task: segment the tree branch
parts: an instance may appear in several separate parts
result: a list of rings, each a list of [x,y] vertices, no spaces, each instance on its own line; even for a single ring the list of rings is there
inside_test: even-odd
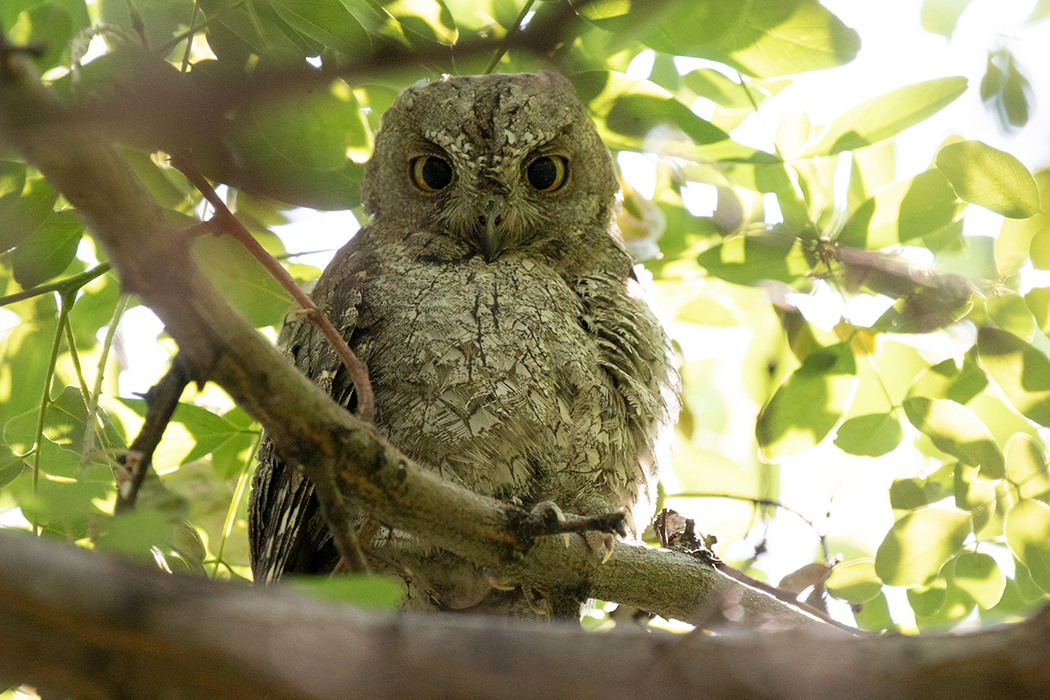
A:
[[[628,627],[607,635],[585,632],[577,626],[446,615],[388,615],[305,598],[286,590],[262,589],[153,570],[60,543],[0,531],[0,678],[83,699],[249,700],[254,698],[413,700],[466,697],[479,700],[689,698],[704,700],[859,700],[918,698],[925,700],[1012,700],[1044,697],[1050,682],[1050,609],[1023,623],[968,634],[842,638],[795,629],[759,635],[645,632]]]
[[[144,422],[138,434],[126,453],[117,457],[117,462],[125,471],[116,471],[117,491],[114,513],[125,512],[134,508],[140,488],[152,462],[152,457],[177,406],[183,391],[189,383],[180,358],[176,355],[169,369],[157,384],[150,388],[145,395],[147,409]]]

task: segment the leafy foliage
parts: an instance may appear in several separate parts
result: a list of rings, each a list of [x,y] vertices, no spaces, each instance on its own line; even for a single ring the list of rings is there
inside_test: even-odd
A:
[[[201,196],[167,161],[170,154],[190,152],[200,170],[226,187],[231,208],[272,254],[285,257],[285,243],[271,232],[297,207],[360,212],[360,181],[379,116],[403,86],[444,72],[519,71],[553,67],[569,76],[621,166],[642,153],[656,161],[654,194],[642,196],[629,169],[621,224],[628,246],[644,260],[683,352],[684,402],[674,462],[663,476],[664,501],[719,535],[719,554],[765,579],[767,550],[801,567],[842,550],[846,558],[824,584],[832,599],[850,603],[860,626],[910,629],[913,620],[888,604],[887,588],[903,586],[918,629],[952,625],[975,612],[990,622],[1027,615],[1050,594],[1050,482],[1042,427],[1050,427],[1050,291],[1028,273],[1050,268],[1050,169],[1031,173],[1016,157],[977,140],[954,137],[928,150],[928,169],[898,174],[894,138],[975,90],[1013,130],[1028,123],[1031,88],[1008,47],[991,53],[979,87],[950,74],[876,94],[821,126],[797,110],[768,125],[769,148],[742,137],[747,117],[791,96],[798,74],[848,64],[861,48],[858,34],[815,0],[528,1],[514,0],[138,0],[18,0],[0,5],[0,21],[14,43],[44,42],[35,64],[61,95],[108,118],[129,164],[172,219],[193,226],[202,210]],[[260,429],[248,416],[209,389],[184,395],[134,514],[114,516],[115,487],[110,466],[141,425],[144,403],[118,391],[118,375],[127,362],[106,334],[127,302],[76,214],[39,174],[6,151],[0,164],[0,265],[5,296],[0,371],[0,508],[5,521],[90,546],[214,576],[246,576],[245,495]],[[877,517],[874,543],[843,534],[839,524],[850,519],[828,495],[830,520],[811,523],[817,535],[780,554],[765,538],[784,523],[769,504],[786,499],[818,466],[839,479],[859,470],[878,475],[881,487],[865,495]],[[230,240],[204,236],[194,242],[194,255],[246,316],[267,333],[279,325],[288,303],[284,293]],[[396,585],[381,582],[329,585],[320,594],[385,606],[397,599]],[[969,3],[925,0],[921,19],[926,30],[950,38]],[[1000,231],[964,232],[963,223],[981,207],[1006,217]],[[535,38],[529,29],[553,20],[565,35]],[[654,64],[646,80],[630,63],[643,54]],[[316,277],[316,267],[289,265],[300,281]],[[308,86],[274,80],[295,69]],[[1041,2],[1029,23],[1050,16]]]

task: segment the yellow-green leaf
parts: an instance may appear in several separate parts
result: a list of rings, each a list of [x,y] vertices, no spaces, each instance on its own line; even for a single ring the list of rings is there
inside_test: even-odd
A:
[[[989,430],[973,411],[951,400],[916,396],[905,399],[902,406],[910,422],[929,437],[937,448],[954,456],[964,463],[980,468],[981,474],[988,478],[1002,478],[1005,474],[1003,457]]]
[[[1005,588],[1005,577],[993,558],[987,554],[979,552],[963,552],[956,556],[950,566],[946,567],[949,583],[965,591],[983,608],[990,608],[999,602]]]
[[[852,397],[857,378],[855,360],[849,343],[841,343],[818,350],[806,357],[803,363],[781,386],[762,410],[756,423],[756,435],[765,459],[774,460],[800,453],[818,444],[840,420]]]
[[[834,444],[846,453],[862,456],[880,456],[893,450],[900,443],[903,436],[898,419],[888,412],[856,416],[847,420],[838,428]]]
[[[1031,420],[1044,426],[1050,426],[1050,358],[1030,344],[1006,331],[990,328],[983,328],[979,331],[977,344],[979,362],[1001,389],[1015,409]]]
[[[948,178],[960,199],[979,205],[1009,218],[1028,218],[1040,212],[1039,189],[1033,176],[1022,163],[1013,156],[978,141],[961,141],[944,146],[938,153],[936,159],[937,168]]]
[[[1019,433],[1012,436],[1006,445],[1006,470],[1007,476],[1017,489],[1019,495],[1023,498],[1034,498],[1045,502],[1050,495],[1050,478],[1042,447],[1030,436]]]
[[[958,511],[929,508],[908,514],[896,521],[877,551],[875,565],[876,572],[882,581],[888,585],[901,586],[921,585],[938,572],[943,564],[960,549],[964,540],[971,530],[969,515]]]
[[[1042,590],[1050,592],[1050,506],[1035,500],[1024,499],[1017,502],[1007,514],[1004,528],[1007,544],[1021,562],[1027,567],[1032,579]]]
[[[875,571],[874,562],[870,560],[859,560],[837,565],[827,579],[825,585],[829,593],[834,597],[847,600],[851,604],[863,604],[873,599],[881,592],[882,584]]]
[[[967,205],[959,199],[947,178],[939,170],[932,169],[882,190],[859,205],[839,235],[838,242],[849,246],[874,250],[897,245],[921,236],[932,234],[959,220]]]
[[[819,142],[805,151],[805,157],[829,155],[842,151],[860,148],[891,137],[903,130],[924,120],[949,104],[961,95],[967,88],[967,78],[956,76],[935,79],[899,88],[859,104],[833,120]]]

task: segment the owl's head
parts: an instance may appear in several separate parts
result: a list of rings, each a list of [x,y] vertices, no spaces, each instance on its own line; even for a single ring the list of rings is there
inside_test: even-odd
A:
[[[567,79],[550,71],[536,74],[505,74],[452,77],[404,90],[384,115],[376,137],[375,153],[367,165],[364,186],[364,209],[376,220],[395,220],[407,231],[423,231],[445,238],[466,253],[475,252],[491,262],[505,252],[533,244],[554,245],[585,232],[607,231],[619,186],[607,150]]]

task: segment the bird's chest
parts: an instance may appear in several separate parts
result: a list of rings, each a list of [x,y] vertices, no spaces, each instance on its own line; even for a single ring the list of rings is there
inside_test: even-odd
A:
[[[477,491],[497,493],[527,482],[535,486],[550,472],[576,467],[582,461],[600,461],[606,456],[604,427],[596,423],[596,408],[617,400],[615,389],[600,365],[597,340],[581,326],[582,301],[562,278],[532,260],[509,257],[490,264],[477,259],[456,265],[418,264],[365,281],[365,304],[371,311],[361,349],[369,366],[376,395],[377,425],[402,449],[415,458],[451,472]]]

